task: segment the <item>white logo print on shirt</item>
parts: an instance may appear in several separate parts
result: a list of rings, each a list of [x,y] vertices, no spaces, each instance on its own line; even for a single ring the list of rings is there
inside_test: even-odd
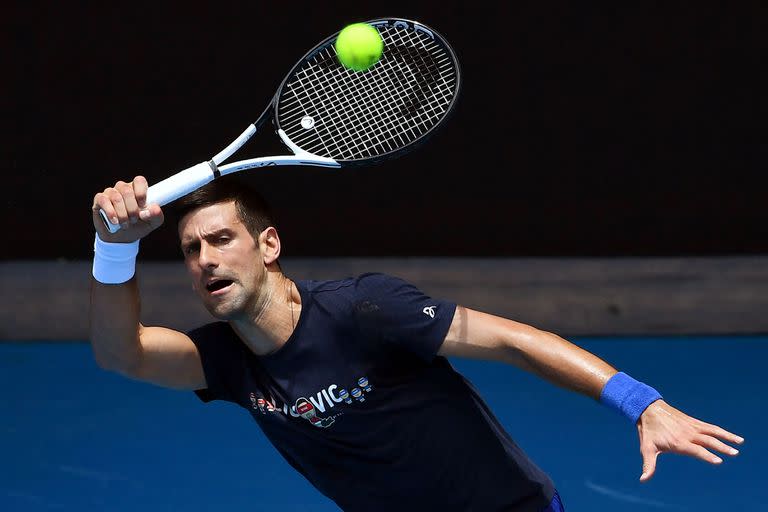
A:
[[[330,427],[343,412],[331,415],[319,416],[325,414],[327,409],[333,408],[339,403],[343,402],[350,405],[356,402],[361,403],[366,402],[366,394],[373,392],[373,386],[366,377],[360,377],[357,381],[357,385],[350,390],[339,388],[336,384],[332,384],[326,388],[320,390],[317,394],[298,398],[293,406],[284,403],[281,407],[271,401],[259,396],[254,393],[250,393],[250,400],[252,404],[252,409],[265,414],[269,412],[277,412],[297,418],[301,417],[307,420],[314,426],[324,428]]]
[[[428,306],[423,308],[423,313],[433,318],[435,317],[435,312],[436,306]]]

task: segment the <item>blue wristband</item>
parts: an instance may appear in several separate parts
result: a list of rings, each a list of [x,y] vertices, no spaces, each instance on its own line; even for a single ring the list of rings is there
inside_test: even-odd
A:
[[[655,389],[645,384],[634,379],[623,372],[619,372],[612,377],[606,384],[601,393],[600,398],[600,402],[619,412],[629,419],[636,423],[641,415],[650,404],[663,397]]]

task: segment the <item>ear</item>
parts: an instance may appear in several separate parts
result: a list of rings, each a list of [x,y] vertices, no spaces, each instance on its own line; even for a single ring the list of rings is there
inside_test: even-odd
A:
[[[281,245],[278,234],[275,228],[270,226],[263,230],[259,235],[259,247],[262,254],[265,266],[268,266],[273,263],[276,262],[280,255]]]

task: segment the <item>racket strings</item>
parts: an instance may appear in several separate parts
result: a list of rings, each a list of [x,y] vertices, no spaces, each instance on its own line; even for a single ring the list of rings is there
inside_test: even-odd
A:
[[[380,115],[384,110],[385,104],[381,101],[383,91],[379,90],[377,94],[372,92],[368,84],[358,84],[358,91],[362,94],[355,94],[351,87],[354,82],[346,81],[339,82],[338,77],[334,74],[329,75],[336,85],[333,91],[336,102],[329,102],[322,119],[331,122],[326,128],[329,135],[336,144],[333,149],[341,151],[341,154],[353,155],[357,152],[362,151],[362,156],[368,157],[374,155],[365,153],[365,148],[374,143],[374,138],[383,134],[382,128],[387,126],[387,122]],[[338,139],[333,134],[342,130],[346,132],[346,136]],[[321,79],[316,73],[313,78]]]
[[[305,151],[339,160],[352,160],[373,157],[395,151],[413,142],[431,129],[448,110],[455,95],[457,76],[454,61],[444,47],[428,36],[415,31],[397,27],[379,26],[379,30],[385,44],[385,50],[380,61],[366,72],[354,72],[338,64],[334,47],[329,44],[305,62],[283,89],[279,107],[279,123],[291,140]]]
[[[362,138],[358,141],[347,139],[349,148],[353,153],[345,153],[341,147],[342,153],[352,157],[354,152],[362,150],[362,156],[373,156],[376,152],[391,151],[410,142],[416,135],[411,127],[406,125],[401,126],[400,134],[397,129],[398,123],[397,115],[402,115],[408,106],[407,100],[402,97],[401,90],[393,86],[390,80],[381,80],[373,83],[374,87],[369,83],[359,84],[363,93],[359,97],[362,101],[364,114],[368,116],[367,122],[363,122],[358,125]],[[387,104],[398,102],[406,107],[397,112],[392,109],[386,109]],[[342,116],[342,122],[349,121]],[[375,147],[366,149],[372,143]],[[341,106],[349,107],[348,102]],[[354,108],[346,112],[355,112]],[[354,106],[360,109],[360,104]],[[399,79],[402,83],[402,75]]]
[[[369,87],[363,92],[368,93],[363,95],[363,99],[368,100],[367,104],[372,104],[376,107],[381,107],[380,102],[375,100],[379,97],[381,97],[383,92],[380,87],[378,91],[378,96],[375,95],[371,96]],[[393,124],[393,120],[391,116],[389,116],[383,120],[380,116],[376,120],[381,127],[383,122],[389,129]],[[383,144],[382,141],[376,140],[380,138],[378,137],[373,138],[369,137],[362,142],[372,142],[377,143],[386,146],[386,139]],[[364,122],[362,128],[374,128],[374,134],[379,135],[383,133],[379,130],[375,130],[376,125],[368,126]],[[355,113],[355,110],[347,108],[346,110],[342,110],[342,113]],[[343,116],[341,120],[344,123],[348,123],[352,120]],[[375,116],[376,112],[370,110],[364,113],[369,115],[373,114]],[[342,102],[342,106],[346,107],[350,106],[348,102]],[[354,96],[350,96],[346,94],[348,91],[344,90],[346,98],[354,98]],[[355,149],[359,149],[360,144],[354,144],[353,150]],[[391,93],[391,87],[386,87],[386,92]],[[400,139],[400,144],[405,143],[406,142]],[[355,116],[358,121],[360,120],[359,116]],[[386,112],[385,110],[381,110],[378,112]],[[366,134],[365,129],[361,133]],[[378,85],[386,82],[380,82]],[[362,105],[366,105],[365,101]],[[406,108],[410,105],[406,104]],[[368,85],[367,83],[362,85]],[[348,138],[344,140],[349,140]]]
[[[355,150],[360,150],[362,145],[373,141],[372,135],[377,138],[376,143],[382,144],[377,136],[385,135],[383,143],[386,144],[388,138],[397,137],[397,133],[392,131],[395,125],[391,115],[384,118],[381,114],[387,114],[386,105],[392,90],[385,82],[378,82],[373,92],[370,83],[357,83],[359,94],[352,94],[351,87],[357,79],[354,75],[341,82],[336,74],[329,74],[335,85],[334,89],[311,87],[321,98],[330,96],[332,90],[335,101],[321,103],[321,109],[317,107],[311,96],[307,99],[321,115],[322,124],[318,128],[324,128],[327,136],[335,143],[334,149],[342,150],[342,154],[352,155]],[[314,74],[310,77],[309,84],[321,84],[321,78],[314,69]],[[311,133],[295,142],[300,145],[313,135]],[[343,131],[345,136],[339,139],[334,135]],[[315,152],[319,148],[310,146],[308,151]],[[345,144],[352,152],[343,152]],[[351,132],[350,127],[357,127],[356,132]],[[302,113],[306,113],[309,109],[301,108]],[[372,156],[370,153],[362,156]]]
[[[333,96],[336,101],[327,103],[321,101],[319,105],[309,97],[300,107],[302,115],[310,113],[313,109],[320,116],[316,126],[319,134],[326,137],[320,137],[319,141],[328,153],[345,158],[355,158],[355,153],[360,152],[363,157],[373,156],[374,152],[366,151],[366,147],[373,145],[387,145],[387,140],[398,136],[391,129],[395,126],[391,119],[386,119],[381,116],[386,110],[377,110],[381,105],[381,94],[364,97],[370,101],[355,104],[351,101],[360,98],[348,94],[347,84],[343,84],[335,90]],[[318,152],[318,145],[310,142],[317,137],[311,132],[299,133],[295,143],[314,153]],[[325,89],[320,89],[324,93],[318,94],[321,98],[330,96]],[[331,148],[325,142],[330,142]]]
[[[387,146],[389,151],[410,141],[397,131],[397,118],[394,111],[387,106],[396,103],[403,103],[405,99],[402,93],[390,79],[389,75],[384,75],[379,81],[361,80],[356,76],[352,75],[351,82],[345,85],[355,85],[359,94],[347,94],[346,99],[341,104],[342,109],[339,113],[342,122],[348,122],[350,113],[354,114],[358,121],[358,141],[353,138],[344,140],[353,154],[357,151],[363,150],[362,156],[374,156],[375,153],[365,150]],[[352,92],[349,87],[345,87],[347,93]]]
[[[418,88],[416,95],[411,97],[403,106],[400,112],[401,115],[407,115],[412,117],[418,114],[420,123],[428,123],[431,119],[424,117],[418,107],[422,107],[426,115],[426,109],[430,108],[429,114],[433,115],[435,122],[446,110],[451,101],[446,98],[445,91],[438,87],[430,88],[430,92],[434,94],[440,93],[445,103],[444,107],[438,111],[435,110],[435,102],[424,102],[427,96],[426,92],[428,84],[437,82],[436,77],[439,71],[436,67],[436,62],[431,51],[425,44],[424,38],[418,39],[416,43],[422,46],[412,46],[408,43],[413,42],[413,37],[406,41],[402,39],[404,33],[409,34],[408,32],[400,31],[396,35],[402,44],[393,46],[393,53],[396,51],[402,62],[404,57],[411,59],[410,61],[416,65],[419,72],[416,84]],[[443,67],[453,71],[452,62],[445,53],[442,58]],[[453,93],[453,87],[449,90]]]
[[[430,77],[418,73],[418,68],[414,73],[414,64],[418,64],[419,60],[409,61],[404,58],[409,55],[417,55],[418,52],[403,50],[409,44],[413,42],[412,37],[405,41],[402,35],[409,35],[405,30],[393,31],[393,42],[390,46],[391,52],[387,55],[382,67],[374,68],[373,72],[377,74],[373,83],[383,85],[394,101],[393,105],[399,105],[400,109],[391,109],[387,111],[386,122],[388,127],[400,124],[401,133],[396,134],[396,138],[402,146],[409,143],[431,126],[423,126],[424,118],[414,105],[425,92],[425,82]],[[419,119],[414,118],[414,114],[419,114]],[[411,123],[403,122],[410,119]],[[426,69],[423,65],[420,69]]]

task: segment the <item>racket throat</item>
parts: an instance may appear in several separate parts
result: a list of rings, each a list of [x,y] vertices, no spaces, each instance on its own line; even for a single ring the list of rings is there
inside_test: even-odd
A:
[[[283,129],[278,129],[277,132],[282,141],[294,154],[298,156],[302,154],[310,155],[312,154],[304,150],[290,140],[287,135]]]
[[[335,168],[339,168],[341,165],[334,159],[326,157],[322,157],[306,151],[297,145],[291,140],[283,129],[278,129],[277,132],[282,141],[294,154],[299,160],[296,162],[300,165],[308,165]]]
[[[220,175],[225,175],[244,170],[263,167],[292,165],[297,166],[312,166],[330,168],[339,168],[342,164],[331,158],[319,156],[304,150],[290,140],[284,130],[279,129],[278,134],[283,142],[294,154],[290,155],[273,156],[256,158],[244,160],[225,165],[221,165],[216,168]]]

